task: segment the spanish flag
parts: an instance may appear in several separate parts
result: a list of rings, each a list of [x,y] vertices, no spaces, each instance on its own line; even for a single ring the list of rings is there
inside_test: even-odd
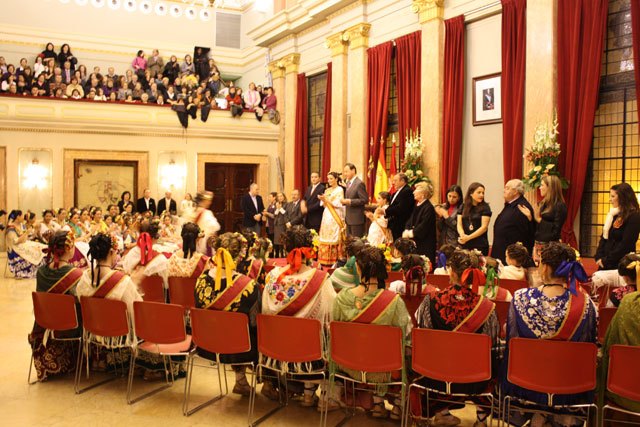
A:
[[[385,164],[385,145],[384,140],[381,140],[380,147],[380,151],[376,171],[376,177],[374,191],[374,197],[377,197],[378,194],[383,191],[388,191],[389,187],[389,179],[386,171]]]

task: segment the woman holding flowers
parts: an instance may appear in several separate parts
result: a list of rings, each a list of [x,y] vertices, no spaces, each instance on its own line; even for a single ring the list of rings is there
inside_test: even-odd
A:
[[[567,207],[564,201],[562,193],[562,183],[558,175],[542,175],[539,189],[542,200],[534,206],[533,214],[530,209],[522,205],[517,206],[520,210],[530,221],[534,219],[538,225],[535,236],[535,242],[533,258],[536,263],[539,263],[541,249],[552,241],[559,241],[561,237],[561,230],[567,216]]]

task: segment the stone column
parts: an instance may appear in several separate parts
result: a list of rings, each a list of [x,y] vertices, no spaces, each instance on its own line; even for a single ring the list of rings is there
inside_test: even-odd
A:
[[[422,32],[421,73],[421,120],[420,129],[423,141],[424,164],[426,168],[426,172],[433,183],[434,193],[432,200],[439,204],[444,196],[439,194],[443,138],[442,126],[443,120],[443,111],[444,55],[444,42],[445,30],[443,21],[444,11],[444,0],[413,0],[412,8],[413,12],[418,14]]]
[[[348,44],[343,38],[343,31],[327,38],[325,44],[331,51],[332,62],[331,115],[331,171],[341,171],[346,161],[347,147],[347,97],[348,61],[347,54]]]
[[[349,140],[346,160],[356,165],[360,176],[365,180],[367,171],[368,160],[366,154],[368,141],[366,141],[367,133],[367,50],[371,25],[366,23],[360,23],[345,30],[342,38],[348,40],[350,46],[349,55],[350,74],[349,83],[351,107],[351,118]],[[374,189],[368,189],[369,193]]]
[[[276,155],[279,159],[281,168],[284,172],[284,155],[285,151],[284,134],[284,123],[285,99],[284,95],[285,85],[285,68],[280,60],[269,62],[268,69],[271,74],[274,93],[279,101],[277,108],[281,115],[281,120],[279,125],[278,148]],[[280,191],[285,190],[281,186],[281,180],[279,175],[277,178],[277,186]],[[268,118],[264,116],[263,120],[268,120]],[[266,189],[262,189],[263,192],[268,190]]]
[[[297,90],[297,75],[299,68],[300,58],[300,54],[296,53],[292,53],[287,55],[280,60],[285,70],[285,88],[284,99],[285,103],[284,126],[284,157],[280,157],[283,161],[284,175],[284,189],[287,194],[294,188],[295,140],[296,106]]]

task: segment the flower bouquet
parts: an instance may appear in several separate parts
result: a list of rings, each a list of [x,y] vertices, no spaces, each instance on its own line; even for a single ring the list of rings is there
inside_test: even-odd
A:
[[[553,123],[545,122],[541,123],[536,126],[534,136],[534,142],[525,155],[525,159],[534,164],[533,168],[529,171],[523,179],[523,181],[528,188],[535,189],[539,187],[543,176],[548,175],[555,175],[559,177],[562,183],[563,190],[569,187],[569,183],[565,178],[561,176],[558,167],[559,156],[561,152],[560,145],[557,141],[558,129],[558,124],[557,117],[554,117]]]
[[[404,158],[401,165],[401,171],[407,175],[408,181],[408,185],[411,187],[420,182],[431,182],[425,174],[423,170],[423,157],[422,140],[421,136],[417,131],[409,130],[406,137]]]

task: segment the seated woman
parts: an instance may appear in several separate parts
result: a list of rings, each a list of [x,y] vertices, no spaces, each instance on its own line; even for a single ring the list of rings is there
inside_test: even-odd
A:
[[[426,275],[429,273],[430,265],[427,258],[417,254],[410,254],[402,257],[401,267],[404,274],[404,280],[397,280],[390,283],[388,290],[405,295],[407,282],[410,286],[410,295],[417,295],[434,294],[440,290],[440,289],[426,282]]]
[[[494,303],[478,293],[478,286],[484,282],[484,275],[477,267],[479,263],[478,255],[474,251],[462,250],[456,250],[447,261],[447,267],[450,277],[451,286],[437,293],[433,296],[427,295],[415,315],[419,327],[423,328],[474,333],[481,333],[491,337],[492,348],[497,349],[499,342],[499,325]],[[440,406],[434,409],[436,413],[433,422],[437,425],[456,425],[460,423],[460,419],[451,414],[448,406],[445,410]],[[486,389],[486,382],[459,385],[452,387],[452,393],[469,393],[480,392]],[[488,414],[483,408],[477,407],[477,420],[474,426],[486,426],[486,419]],[[444,383],[438,381],[428,380],[426,382],[430,388],[445,390]]]
[[[523,267],[529,259],[529,254],[527,248],[522,243],[518,242],[519,243],[512,244],[507,247],[505,254],[505,259],[507,264],[500,273],[500,279],[528,280],[527,279],[526,269]]]
[[[621,260],[618,266],[618,273],[627,285],[619,287],[613,289],[609,296],[609,300],[607,306],[619,307],[622,300],[626,295],[637,291],[637,279],[640,272],[640,255],[633,253],[631,253],[624,256]]]
[[[433,274],[440,275],[448,275],[447,268],[447,261],[455,251],[457,247],[451,244],[445,244],[440,247],[436,254],[436,267],[433,272]]]
[[[480,268],[485,275],[485,284],[478,286],[478,292],[485,297],[490,299],[493,301],[499,301],[510,302],[512,299],[512,295],[509,290],[499,286],[499,281],[500,269],[502,265],[500,261],[491,257],[480,257],[479,255],[481,265]]]
[[[245,353],[220,356],[220,362],[229,364],[253,362],[257,363],[257,325],[256,317],[260,310],[260,292],[259,288],[252,279],[236,271],[236,264],[245,256],[247,249],[247,242],[240,233],[225,233],[216,237],[214,242],[215,256],[215,267],[205,271],[197,280],[195,290],[196,307],[217,310],[238,312],[247,314],[249,318],[249,329],[251,341],[251,350]],[[251,392],[251,386],[246,378],[246,366],[233,366],[236,376],[236,382],[232,393],[249,396]],[[203,350],[198,349],[199,355],[215,361],[215,355]]]
[[[355,287],[358,274],[356,264],[356,256],[359,251],[366,246],[366,241],[362,239],[348,236],[345,247],[345,253],[347,257],[347,261],[344,266],[335,269],[330,277],[333,286],[336,292],[339,292],[343,289]]]
[[[265,281],[265,275],[263,271],[263,267],[267,260],[271,245],[270,239],[261,239],[252,229],[245,229],[241,231],[243,236],[247,241],[247,247],[246,256],[238,264],[238,270],[241,274],[245,274],[263,286]]]
[[[551,242],[541,250],[541,259],[539,267],[540,276],[544,284],[540,287],[521,289],[516,292],[510,306],[507,322],[507,353],[509,340],[515,337],[583,342],[596,342],[597,314],[596,307],[589,297],[581,289],[576,287],[576,280],[586,281],[586,273],[576,258],[576,252],[568,245],[557,242]],[[530,391],[511,384],[506,377],[508,356],[506,352],[501,372],[501,388],[503,393],[543,406],[547,409],[548,399],[546,394]],[[582,401],[593,402],[593,392],[577,395],[554,395],[553,403],[557,405],[573,404]],[[565,426],[574,425],[568,416],[558,416],[554,423]],[[542,416],[536,416],[532,421],[532,425],[543,425],[545,421]]]
[[[144,277],[156,275],[162,277],[165,289],[168,289],[168,259],[161,253],[156,252],[153,248],[153,244],[159,239],[159,224],[155,221],[144,221],[141,226],[141,233],[136,245],[124,257],[122,261],[122,265],[124,272],[130,275],[132,280],[139,286]]]
[[[162,215],[161,220],[162,226],[161,224],[160,237],[163,242],[177,243],[180,239],[180,235],[175,225],[172,223],[173,221],[171,214],[166,213]]]
[[[321,321],[325,327],[328,327],[336,294],[326,272],[308,265],[315,256],[312,232],[299,224],[286,230],[283,241],[287,254],[287,265],[272,270],[267,277],[264,291],[262,297],[262,310],[263,314],[280,315],[316,319]],[[313,406],[316,402],[314,385],[306,381],[305,385],[303,406]],[[278,399],[278,395],[270,382],[266,382],[261,392],[271,399]],[[289,372],[295,373],[295,366],[289,366]],[[278,369],[276,360],[273,368]]]
[[[402,257],[408,255],[417,253],[417,246],[415,241],[411,239],[407,238],[400,238],[395,240],[393,246],[393,250],[391,262],[391,271],[400,271],[401,269]]]
[[[91,209],[91,234],[94,235],[97,233],[108,233],[108,227],[104,221],[103,217],[104,218],[102,209],[98,207]]]
[[[206,270],[210,267],[210,258],[196,251],[197,242],[201,237],[201,230],[195,223],[187,223],[183,225],[181,233],[182,239],[182,249],[174,253],[169,260],[168,269],[168,275],[171,277],[183,277],[198,278]]]
[[[608,328],[603,345],[603,366],[601,371],[603,375],[601,384],[606,384],[606,377],[608,370],[609,356],[612,345],[640,346],[640,293],[636,291],[625,295],[621,300],[618,308]],[[607,390],[606,397],[627,410],[635,412],[640,412],[640,402],[627,399],[620,396]],[[628,271],[634,271],[635,278],[638,270],[635,266]],[[638,255],[633,255],[636,259],[630,263],[639,262]],[[621,264],[629,255],[622,258]],[[627,276],[623,276],[628,283]],[[631,366],[630,369],[636,369]]]
[[[60,228],[54,220],[54,214],[53,210],[46,209],[43,213],[43,218],[38,228],[37,234],[40,241],[47,244],[51,236]]]
[[[49,237],[46,264],[38,269],[36,279],[36,291],[76,295],[76,286],[84,271],[75,267],[69,262],[76,252],[73,235],[67,231],[59,231]],[[53,375],[62,374],[74,371],[78,348],[76,343],[71,341],[49,340],[44,345],[44,338],[47,333],[44,328],[35,323],[33,329],[28,338],[32,349],[38,381],[43,381]],[[75,330],[56,334],[56,338],[71,338],[78,337],[82,334],[81,325]]]
[[[17,278],[35,278],[38,269],[44,262],[45,255],[43,251],[47,246],[41,243],[35,241],[29,240],[29,236],[33,233],[33,230],[27,229],[25,225],[25,217],[20,210],[12,210],[8,216],[8,224],[5,231],[7,254],[7,260],[9,271]]]
[[[337,321],[362,323],[393,326],[401,328],[405,337],[410,333],[412,326],[411,318],[403,301],[398,294],[384,289],[387,276],[385,253],[379,248],[367,245],[356,253],[357,269],[358,273],[354,278],[354,286],[350,288],[345,288],[338,294],[333,307],[333,320]],[[372,415],[376,418],[386,418],[389,414],[384,404],[384,397],[388,388],[381,385],[377,387],[373,400],[374,404]],[[386,373],[370,373],[367,377],[370,382],[388,382],[392,381],[390,372]],[[394,402],[391,419],[400,419],[401,411],[398,402]],[[354,378],[359,378],[361,373],[338,366],[339,369]],[[369,285],[376,285],[378,289],[369,293]]]

